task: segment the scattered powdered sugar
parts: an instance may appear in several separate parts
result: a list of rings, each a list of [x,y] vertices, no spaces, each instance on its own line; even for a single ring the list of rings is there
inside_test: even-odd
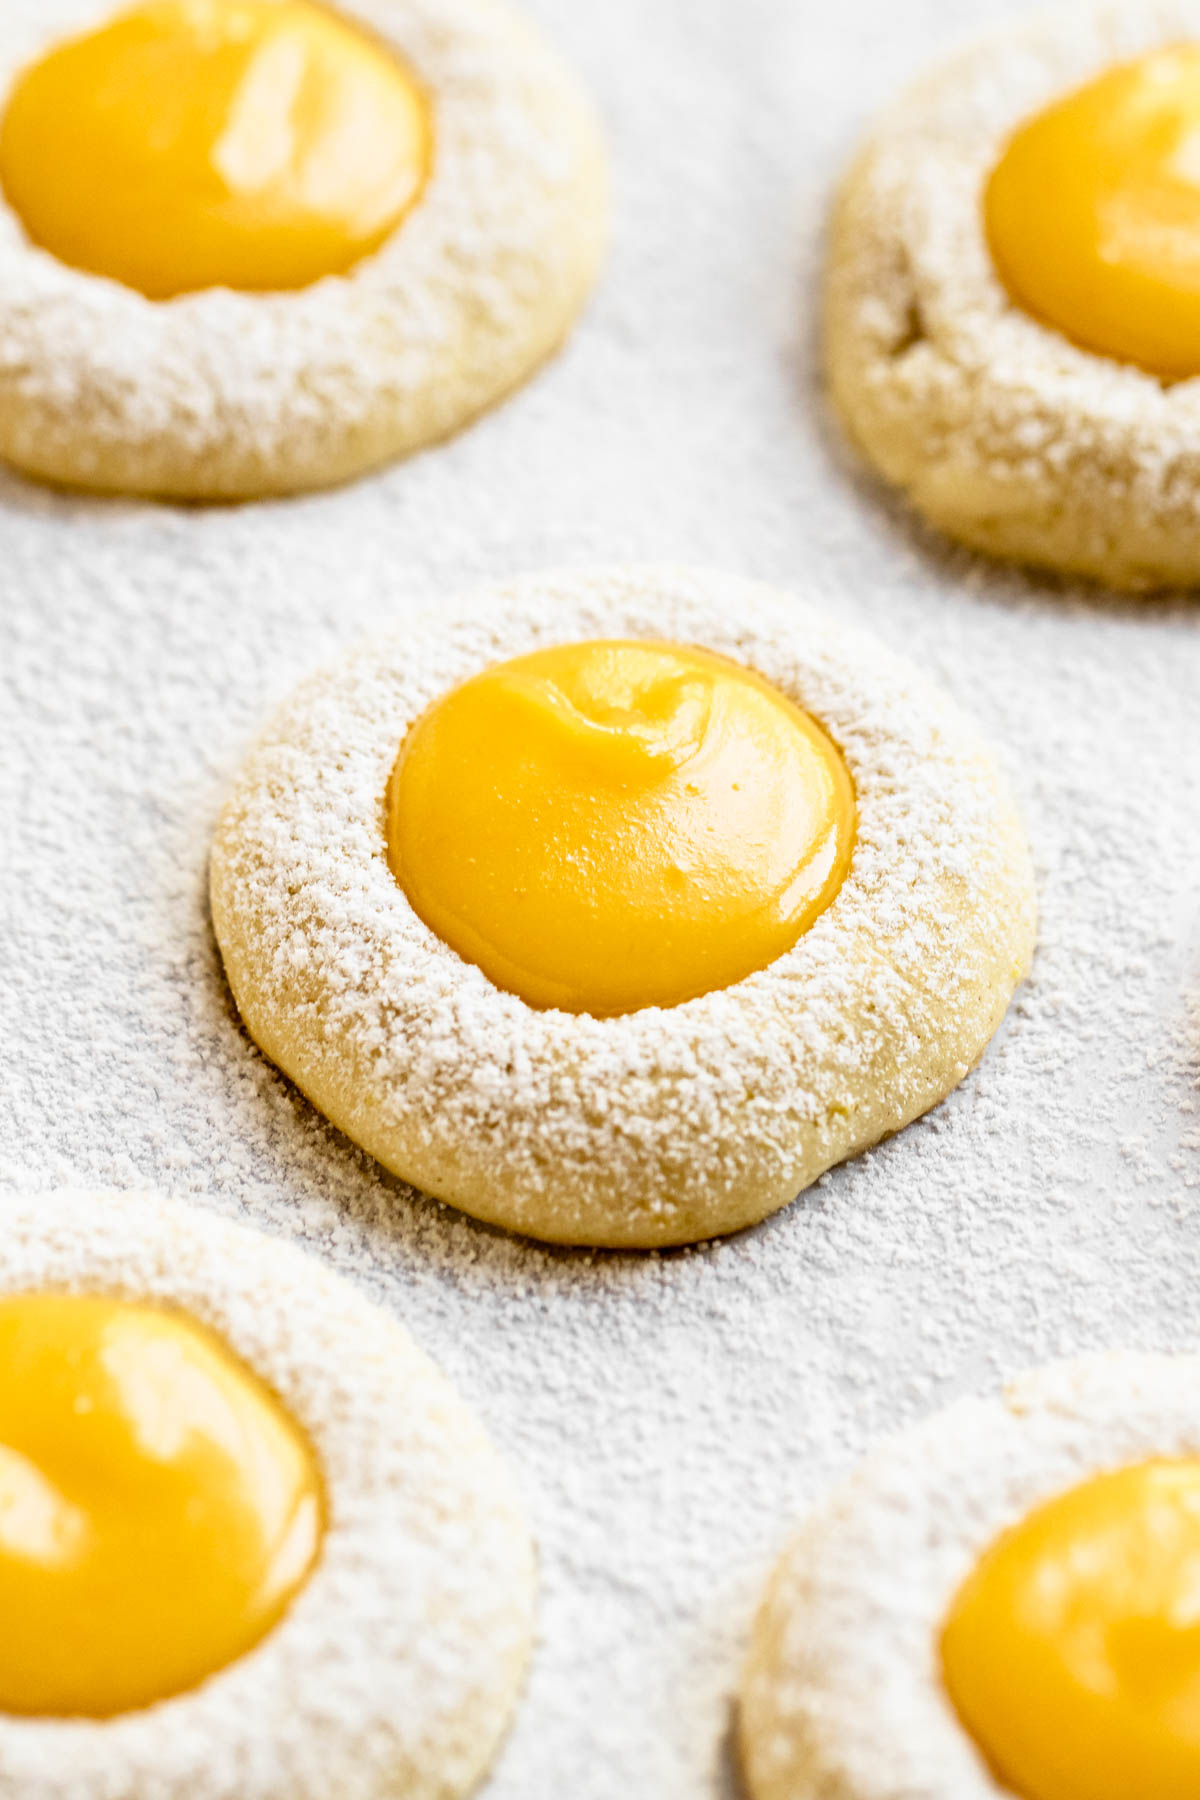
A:
[[[472,1787],[510,1716],[529,1644],[533,1574],[530,1546],[509,1476],[457,1395],[394,1322],[309,1257],[154,1194],[78,1193],[0,1197],[4,1249],[0,1293],[83,1290],[177,1306],[215,1331],[274,1391],[311,1442],[326,1483],[327,1524],[316,1566],[279,1623],[258,1646],[195,1688],[149,1708],[102,1720],[0,1717],[0,1788],[33,1800],[321,1800],[333,1793],[351,1800],[456,1800]]]
[[[330,483],[445,434],[506,392],[558,344],[590,284],[606,235],[606,174],[590,107],[568,72],[522,21],[496,0],[345,0],[344,14],[399,53],[431,100],[435,148],[431,175],[418,204],[382,248],[347,272],[294,292],[266,294],[208,290],[157,303],[112,281],[70,269],[29,242],[18,219],[0,197],[0,442],[22,468],[84,486],[208,497],[282,492]],[[115,10],[108,0],[41,0],[41,4],[7,6],[0,22],[0,97],[18,70],[67,35],[93,28]]]
[[[160,1186],[303,1242],[393,1310],[468,1396],[514,1467],[533,1514],[543,1576],[533,1677],[487,1800],[731,1800],[729,1706],[762,1581],[800,1516],[878,1433],[1004,1371],[1081,1349],[1195,1343],[1200,1282],[1200,1162],[1178,1034],[1200,972],[1200,610],[1193,601],[1117,603],[995,570],[917,533],[893,503],[847,466],[816,395],[813,332],[821,231],[834,181],[868,117],[959,31],[1017,12],[999,0],[917,1],[846,0],[826,23],[776,0],[615,0],[600,9],[534,0],[539,19],[600,98],[619,168],[615,264],[563,359],[455,442],[345,491],[286,505],[203,512],[64,500],[0,479],[0,1043],[0,1177],[6,1185]],[[206,859],[216,815],[255,736],[298,681],[360,639],[385,633],[485,581],[551,565],[667,559],[745,571],[871,630],[951,690],[1005,760],[1021,799],[1038,869],[1041,926],[1035,969],[979,1069],[929,1117],[824,1180],[770,1223],[706,1250],[648,1257],[555,1252],[501,1236],[406,1192],[333,1131],[247,1044],[225,988],[205,909]]]

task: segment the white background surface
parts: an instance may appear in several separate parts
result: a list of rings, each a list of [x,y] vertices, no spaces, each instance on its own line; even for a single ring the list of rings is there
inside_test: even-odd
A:
[[[852,463],[826,419],[814,375],[815,288],[830,187],[873,108],[966,30],[1018,12],[996,0],[841,0],[833,8],[776,0],[537,0],[535,12],[596,93],[610,130],[617,176],[617,242],[597,299],[565,354],[510,403],[455,442],[343,492],[287,504],[208,512],[69,500],[0,479],[0,1183],[163,1186],[310,1244],[398,1313],[473,1399],[522,1475],[543,1554],[542,1636],[530,1689],[488,1800],[730,1800],[729,1700],[758,1588],[792,1521],[876,1434],[1003,1370],[1084,1345],[1194,1343],[1200,1336],[1200,1117],[1185,998],[1200,968],[1200,603],[1126,605],[999,571],[929,540]],[[487,1232],[392,1183],[327,1127],[254,1052],[231,1014],[203,896],[207,840],[225,785],[268,706],[341,645],[488,577],[543,564],[664,557],[725,566],[813,594],[931,667],[986,724],[1021,790],[1039,866],[1045,922],[1036,973],[982,1067],[948,1104],[757,1231],[711,1249],[652,1260],[549,1252]]]

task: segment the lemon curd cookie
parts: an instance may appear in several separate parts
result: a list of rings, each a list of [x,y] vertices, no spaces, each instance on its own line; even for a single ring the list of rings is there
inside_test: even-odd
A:
[[[0,1286],[0,1792],[33,1800],[401,1800],[452,1800],[471,1791],[491,1760],[516,1701],[531,1638],[533,1553],[511,1481],[468,1409],[397,1324],[297,1250],[154,1196],[77,1193],[0,1200],[5,1250]]]
[[[995,1030],[1030,957],[1035,912],[1028,853],[1005,787],[971,725],[941,696],[877,643],[751,583],[696,571],[644,568],[527,577],[500,587],[437,624],[414,624],[348,655],[285,703],[243,768],[218,826],[210,869],[213,921],[237,1005],[255,1041],[334,1122],[396,1174],[482,1219],[556,1242],[637,1247],[682,1243],[741,1228],[783,1205],[827,1168],[915,1118],[960,1082]]]
[[[756,1626],[743,1686],[740,1721],[744,1763],[753,1800],[1130,1800],[1178,1800],[1200,1783],[1200,1397],[1200,1359],[1122,1353],[1049,1366],[1013,1382],[1001,1397],[962,1401],[883,1446],[810,1518],[778,1566]]]
[[[911,90],[873,132],[844,185],[833,226],[827,285],[826,352],[833,397],[854,440],[930,522],[981,550],[1090,576],[1128,591],[1200,581],[1200,6],[1193,0],[1158,0],[1146,5],[1086,4],[1033,19],[968,49]]]
[[[119,12],[104,0],[52,0],[5,10],[0,25],[0,454],[35,476],[88,489],[214,499],[286,493],[338,482],[453,431],[528,375],[563,339],[592,282],[606,238],[606,164],[592,112],[574,82],[532,29],[496,0],[346,0],[336,8],[306,0],[151,0]]]

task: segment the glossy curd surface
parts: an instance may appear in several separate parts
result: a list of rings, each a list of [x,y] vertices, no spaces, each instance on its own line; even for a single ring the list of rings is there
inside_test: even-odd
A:
[[[998,273],[1018,305],[1088,350],[1166,378],[1181,379],[1200,373],[1200,44],[1165,48],[1109,70],[1024,123],[1008,142],[985,188],[984,209],[987,236]]]
[[[322,1482],[307,1441],[260,1381],[208,1331],[181,1314],[95,1295],[39,1294],[0,1300],[0,1713],[107,1717],[190,1689],[253,1647],[275,1624],[315,1564],[324,1525]]]
[[[407,735],[394,770],[389,801],[389,852],[393,870],[419,916],[460,955],[533,1006],[606,1016],[677,1003],[737,981],[785,953],[835,898],[849,865],[855,830],[855,792],[841,753],[815,721],[756,674],[701,649],[648,642],[596,641],[540,650],[485,670],[435,702]]]
[[[1200,1460],[1146,1462],[1097,1477],[1040,1507],[987,1551],[956,1597],[944,1629],[941,1651],[946,1686],[960,1716],[1004,1785],[1024,1800],[1184,1800],[1200,1792]]]
[[[379,42],[310,0],[152,0],[90,33],[61,43],[18,77],[0,122],[0,186],[33,241],[69,265],[116,280],[156,300],[218,286],[251,291],[296,289],[345,270],[379,247],[418,199],[430,167],[432,139],[428,102],[410,72]]]

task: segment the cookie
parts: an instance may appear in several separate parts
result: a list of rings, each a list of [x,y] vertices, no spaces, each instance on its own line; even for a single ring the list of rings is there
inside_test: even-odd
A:
[[[824,1170],[898,1129],[944,1097],[982,1054],[1030,960],[1035,912],[1029,855],[1005,785],[972,725],[907,665],[868,637],[747,581],[696,571],[639,568],[528,577],[352,652],[285,702],[245,764],[219,821],[211,862],[212,917],[234,997],[252,1038],[330,1119],[394,1173],[484,1220],[555,1242],[634,1247],[684,1243],[739,1229],[784,1205]]]

